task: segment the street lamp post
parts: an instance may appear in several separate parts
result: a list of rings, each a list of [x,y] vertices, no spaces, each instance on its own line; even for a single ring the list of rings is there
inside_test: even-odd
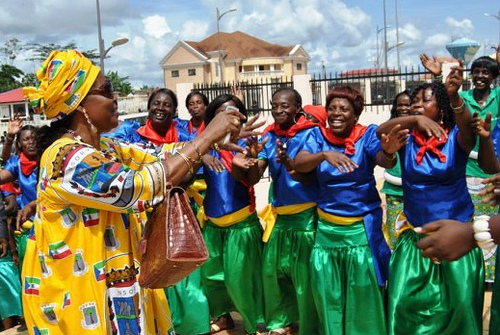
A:
[[[500,10],[499,10],[497,15],[488,13],[484,13],[484,16],[496,18],[498,20],[499,26],[499,42],[498,42],[500,45]]]
[[[99,0],[96,0],[97,18],[98,33],[99,45],[100,68],[103,75],[105,75],[104,64],[104,59],[109,51],[114,47],[120,45],[127,43],[129,41],[128,38],[122,38],[115,40],[111,43],[111,46],[106,49],[105,50],[104,42],[101,31],[100,9]]]
[[[222,66],[222,59],[221,42],[220,37],[219,22],[224,15],[228,13],[236,11],[236,8],[233,8],[221,13],[220,12],[218,8],[219,7],[216,7],[217,25],[217,33],[219,53],[219,66],[221,82],[222,84],[224,81],[224,76]]]
[[[380,68],[380,58],[379,39],[379,35],[381,31],[390,27],[390,25],[388,25],[384,27],[379,29],[379,26],[377,25],[376,46],[376,63],[375,65],[377,69]]]
[[[385,71],[388,71],[388,65],[387,48],[388,44],[387,37],[387,29],[384,29],[384,67]],[[384,27],[387,27],[386,16],[386,0],[383,0],[383,13]]]

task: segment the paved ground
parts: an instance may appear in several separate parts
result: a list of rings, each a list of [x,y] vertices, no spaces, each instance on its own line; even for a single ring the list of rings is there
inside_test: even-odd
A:
[[[491,292],[485,292],[485,305],[483,317],[484,331],[483,330],[484,335],[488,334],[489,317],[490,313]],[[233,313],[233,318],[235,321],[236,328],[230,331],[223,331],[218,333],[218,335],[243,335],[244,332],[241,319],[237,313]],[[18,332],[16,328],[2,332],[0,332],[1,335],[28,335],[28,332]],[[261,334],[267,334],[265,331]],[[263,331],[265,329],[260,329]]]

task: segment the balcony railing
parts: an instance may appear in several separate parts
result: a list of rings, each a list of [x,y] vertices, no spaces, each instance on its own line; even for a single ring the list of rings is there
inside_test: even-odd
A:
[[[277,70],[273,71],[260,71],[244,72],[239,72],[240,78],[247,78],[266,77],[278,77],[283,76],[285,75],[284,71],[280,70]]]

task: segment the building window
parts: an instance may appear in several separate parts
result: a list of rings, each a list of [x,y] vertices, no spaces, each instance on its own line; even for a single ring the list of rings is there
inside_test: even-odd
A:
[[[196,74],[196,69],[188,69],[188,76],[195,76]]]
[[[265,71],[265,69],[264,65],[259,65],[258,67],[258,71]]]
[[[298,71],[302,70],[302,64],[301,63],[297,63],[296,66],[296,68]]]
[[[173,70],[171,71],[171,75],[174,79],[174,77],[179,77],[179,70]]]

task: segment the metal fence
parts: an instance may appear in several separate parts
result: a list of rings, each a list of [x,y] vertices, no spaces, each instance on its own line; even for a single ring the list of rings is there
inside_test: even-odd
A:
[[[333,87],[341,85],[350,85],[355,87],[365,94],[365,105],[373,111],[385,109],[390,105],[396,94],[406,89],[411,91],[423,83],[432,81],[432,75],[423,68],[405,68],[398,70],[370,69],[331,73],[329,76],[313,75],[310,84],[313,105],[324,105],[327,92]],[[210,101],[218,95],[231,92],[232,85],[238,85],[244,97],[246,107],[250,115],[258,113],[269,115],[271,107],[270,100],[274,91],[283,86],[293,87],[293,81],[286,78],[272,78],[245,82],[218,84],[195,84],[194,89],[204,93]],[[462,89],[466,90],[471,88],[471,82],[467,73]]]
[[[269,114],[271,109],[271,100],[273,92],[282,87],[293,87],[293,82],[287,78],[272,78],[266,79],[248,81],[235,83],[213,84],[195,84],[193,89],[201,92],[205,94],[210,102],[218,95],[226,93],[231,93],[233,88],[240,90],[242,95],[243,95],[245,106],[249,115],[250,116],[261,113]]]

